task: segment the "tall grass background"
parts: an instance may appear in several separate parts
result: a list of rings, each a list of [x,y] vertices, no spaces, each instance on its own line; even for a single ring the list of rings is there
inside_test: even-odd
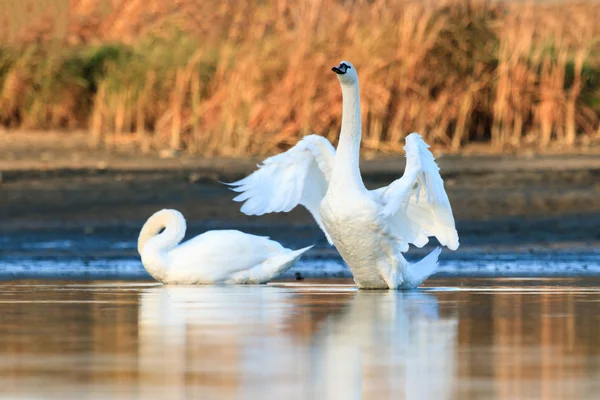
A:
[[[90,146],[133,145],[142,152],[171,149],[206,155],[236,156],[268,154],[289,147],[305,134],[318,133],[336,143],[341,122],[341,90],[331,67],[344,58],[356,65],[361,85],[364,148],[387,153],[401,152],[405,135],[415,130],[436,147],[459,152],[468,144],[478,143],[498,152],[528,147],[537,150],[583,148],[600,141],[600,5],[593,2],[507,2],[464,0],[414,1],[392,0],[315,0],[296,2],[277,0],[250,2],[242,0],[23,0],[12,4],[0,21],[0,124],[8,129],[64,130],[68,141],[68,129],[89,129]]]

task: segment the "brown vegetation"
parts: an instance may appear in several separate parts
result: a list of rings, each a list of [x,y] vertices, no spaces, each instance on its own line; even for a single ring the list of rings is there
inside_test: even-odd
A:
[[[433,145],[459,151],[465,143],[485,142],[498,151],[527,146],[538,148],[586,146],[600,137],[600,5],[592,3],[510,4],[468,0],[419,1],[385,0],[366,1],[318,0],[297,3],[278,0],[260,2],[187,0],[71,0],[69,8],[48,6],[52,1],[27,0],[15,8],[36,4],[40,10],[24,24],[0,30],[4,44],[0,49],[0,123],[6,127],[46,129],[88,127],[92,145],[135,143],[143,150],[170,148],[210,155],[233,156],[270,153],[293,144],[303,135],[315,132],[336,141],[341,119],[341,91],[330,67],[345,58],[356,65],[361,81],[365,148],[387,152],[401,151],[404,135],[417,130]]]

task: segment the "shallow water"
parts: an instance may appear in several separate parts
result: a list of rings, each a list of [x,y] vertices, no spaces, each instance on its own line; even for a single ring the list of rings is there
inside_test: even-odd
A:
[[[80,230],[53,230],[0,233],[0,279],[91,279],[150,280],[140,261],[136,241],[138,232],[130,230],[98,232],[84,235]],[[600,251],[596,249],[574,250],[567,246],[561,249],[543,250],[536,249],[524,250],[515,245],[502,248],[491,241],[486,250],[463,243],[456,253],[445,248],[440,257],[440,266],[436,277],[460,276],[464,277],[533,276],[600,276]],[[293,268],[282,276],[287,279],[295,277],[297,273],[307,278],[351,278],[350,272],[335,249],[325,243],[316,242],[311,230],[297,227],[275,228],[276,234],[263,227],[264,232],[257,228],[253,233],[275,237],[285,245],[294,249],[316,244]],[[428,250],[411,249],[406,255],[410,261],[417,261],[434,247],[430,245]],[[319,230],[316,236],[324,240]]]
[[[501,253],[487,254],[483,253],[457,254],[443,252],[440,261],[440,265],[435,276],[440,277],[511,277],[600,276],[600,255],[595,253],[562,253],[558,252],[543,254],[511,253]],[[76,257],[59,255],[55,256],[19,256],[0,257],[0,279],[53,279],[152,280],[137,257],[128,257],[116,256],[101,258]],[[309,252],[289,270],[279,277],[285,279],[293,278],[298,275],[307,278],[352,278],[351,273],[341,258],[315,258]],[[412,261],[418,259],[413,256]]]
[[[3,398],[117,398],[322,399],[376,398],[381,399],[455,399],[596,398],[600,388],[600,279],[430,279],[424,288],[413,292],[359,291],[347,280],[287,282],[258,286],[224,287],[220,286],[172,287],[145,282],[43,281],[16,281],[0,284],[0,392]]]

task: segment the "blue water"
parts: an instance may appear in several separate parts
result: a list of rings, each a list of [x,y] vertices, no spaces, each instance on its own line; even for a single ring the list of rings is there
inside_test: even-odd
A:
[[[142,266],[136,248],[135,236],[127,232],[117,232],[110,235],[86,235],[64,232],[57,236],[55,232],[33,234],[0,235],[0,279],[50,278],[59,279],[151,279]],[[589,276],[600,275],[600,252],[590,251],[577,251],[511,252],[479,251],[463,247],[456,252],[444,250],[440,258],[440,267],[436,277],[468,277],[519,276],[523,277],[540,276]],[[351,274],[341,258],[326,245],[320,244],[306,254],[294,267],[284,274],[281,278],[325,278],[329,277],[350,278]],[[295,248],[308,245],[301,239],[298,243],[283,243],[290,247]],[[422,255],[409,252],[406,257],[411,261],[419,259]]]

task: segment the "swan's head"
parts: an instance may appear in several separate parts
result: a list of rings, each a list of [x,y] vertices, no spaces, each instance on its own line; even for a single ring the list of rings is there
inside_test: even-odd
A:
[[[338,78],[342,84],[348,85],[352,85],[358,83],[358,76],[355,68],[349,61],[343,61],[339,64],[331,69],[337,74]]]

